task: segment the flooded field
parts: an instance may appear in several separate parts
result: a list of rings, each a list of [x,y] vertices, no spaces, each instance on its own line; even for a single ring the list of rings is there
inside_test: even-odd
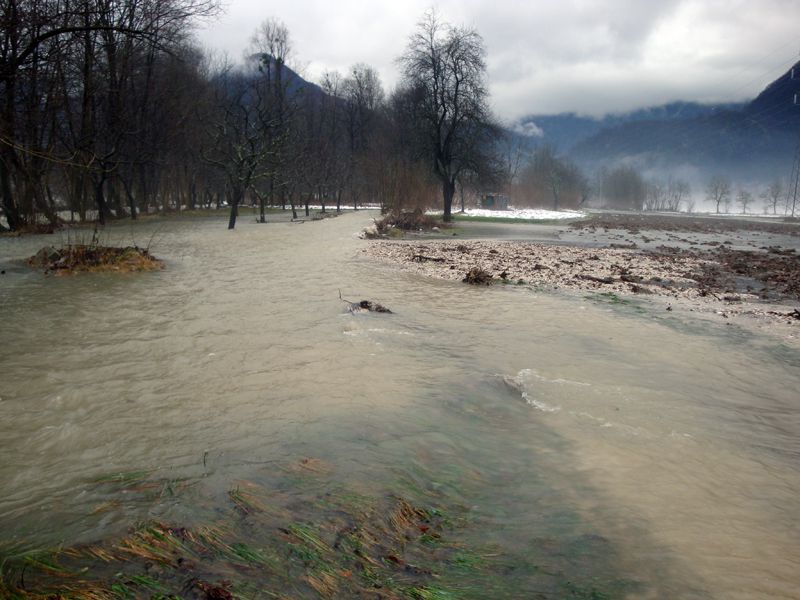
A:
[[[256,224],[245,220],[231,233],[220,219],[148,222],[110,228],[109,243],[146,245],[167,264],[162,272],[54,277],[30,271],[23,260],[60,235],[0,239],[0,422],[0,565],[0,596],[37,597],[60,591],[77,597],[410,598],[800,598],[800,354],[775,339],[652,309],[645,300],[620,304],[578,294],[543,293],[521,285],[478,289],[401,272],[364,257],[357,234],[370,220],[359,213],[317,222]],[[349,300],[372,299],[390,307],[394,314],[350,314],[339,295]]]

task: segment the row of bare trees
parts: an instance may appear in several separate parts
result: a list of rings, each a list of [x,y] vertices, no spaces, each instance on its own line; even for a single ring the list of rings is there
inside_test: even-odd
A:
[[[716,213],[730,213],[734,204],[745,214],[755,205],[756,195],[751,189],[741,185],[734,191],[730,180],[722,176],[714,176],[709,182],[706,189],[706,198],[713,207]],[[764,214],[781,215],[788,215],[792,214],[794,206],[793,196],[789,187],[785,185],[783,180],[779,178],[760,188],[757,196],[761,201],[762,210]]]
[[[612,169],[601,169],[596,175],[596,182],[593,187],[598,205],[618,209],[675,212],[679,211],[694,212],[697,204],[690,185],[686,180],[670,176],[665,181],[657,178],[647,179],[631,165],[623,165]],[[789,214],[788,194],[783,182],[778,179],[763,187],[757,195],[752,188],[745,185],[737,185],[735,189],[730,179],[715,174],[708,182],[705,188],[705,200],[708,208],[718,214],[731,212],[735,206],[742,213],[752,212],[757,196],[761,200],[764,214]]]
[[[397,208],[431,204],[438,194],[449,217],[457,184],[496,176],[495,147],[501,132],[490,114],[485,79],[485,49],[477,31],[444,24],[433,11],[426,14],[398,62],[402,74],[400,86],[387,96],[374,68],[356,63],[346,74],[328,71],[317,85],[307,82],[296,73],[290,33],[278,19],[266,20],[255,32],[245,59],[237,64],[199,52],[190,35],[194,22],[218,12],[217,0],[0,0],[0,211],[8,227],[15,230],[72,219],[136,218],[140,212],[229,205],[229,227],[233,228],[242,203],[257,205],[263,222],[270,206],[309,211],[311,204],[340,208],[370,201]]]
[[[0,13],[0,206],[10,229],[19,229],[43,219],[55,224],[58,209],[68,209],[83,218],[91,210],[102,223],[115,212],[119,214],[162,201],[163,195],[182,193],[175,179],[192,179],[195,175],[187,167],[194,129],[181,126],[193,118],[190,91],[200,78],[200,57],[187,41],[192,20],[216,13],[215,0],[1,0]],[[168,166],[171,182],[163,181]]]
[[[11,230],[57,223],[66,218],[104,222],[145,212],[216,206],[230,208],[229,227],[234,228],[241,204],[257,205],[260,222],[266,221],[269,206],[309,213],[311,205],[321,205],[323,210],[373,203],[396,210],[441,205],[448,221],[455,201],[477,198],[480,191],[505,191],[517,205],[564,209],[594,204],[631,210],[692,211],[694,204],[689,184],[681,179],[647,180],[631,166],[603,169],[590,180],[571,160],[545,145],[532,149],[502,130],[489,110],[484,43],[475,29],[446,24],[433,12],[426,13],[397,61],[401,76],[398,88],[386,94],[376,71],[367,64],[355,64],[346,73],[326,72],[315,85],[298,76],[290,32],[279,20],[269,19],[256,29],[244,59],[234,64],[199,51],[190,34],[196,21],[218,13],[217,0],[0,0],[0,215]],[[705,194],[718,213],[734,201],[730,181],[714,177]],[[785,190],[776,181],[760,195],[773,214],[785,206]],[[735,199],[746,212],[753,202],[752,192],[742,188]]]

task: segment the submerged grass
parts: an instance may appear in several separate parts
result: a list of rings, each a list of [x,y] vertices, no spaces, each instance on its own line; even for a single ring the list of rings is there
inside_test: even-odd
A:
[[[408,591],[408,597],[415,600],[456,600],[458,596],[452,592],[434,587],[423,587],[421,588],[413,588]]]
[[[138,470],[134,471],[111,473],[93,479],[95,483],[107,483],[118,484],[124,486],[139,484],[148,478],[153,471],[148,470]]]
[[[476,525],[461,502],[468,492],[456,485],[473,481],[478,477],[467,470],[448,467],[437,471],[436,486],[425,482],[425,468],[417,466],[404,472],[391,492],[367,494],[329,484],[281,493],[287,483],[297,480],[297,470],[289,467],[270,486],[239,480],[222,497],[225,507],[213,501],[215,520],[186,527],[154,520],[139,523],[117,539],[0,559],[0,597],[23,600],[66,599],[96,600],[138,598],[164,599],[173,598],[332,598],[369,597],[400,600],[449,600],[492,597],[517,597],[537,568],[528,562],[512,563],[495,547],[480,547],[467,543],[465,535]],[[551,582],[552,597],[603,599],[600,588],[556,579]],[[149,472],[141,471],[98,477],[98,483],[122,485],[122,492],[151,482]],[[302,460],[300,470],[316,479],[331,469],[317,469],[321,462]]]
[[[646,309],[637,302],[620,296],[613,292],[599,292],[584,296],[585,299],[596,303],[630,311],[637,314],[643,314],[647,312]]]
[[[188,591],[200,598],[235,598],[234,590],[257,584],[261,596],[338,598],[377,594],[385,598],[456,598],[455,594],[433,584],[434,573],[447,568],[447,562],[428,547],[434,539],[438,548],[457,547],[447,539],[442,510],[415,504],[411,499],[391,496],[369,497],[350,492],[328,493],[315,502],[268,513],[269,491],[250,482],[240,482],[227,493],[232,511],[218,523],[186,528],[155,521],[140,523],[119,540],[35,554],[11,561],[13,568],[3,570],[0,598],[152,598],[186,597]],[[131,484],[146,481],[146,471],[105,477],[98,481]],[[284,523],[276,514],[295,515],[294,519]],[[309,506],[316,518],[306,519]]]
[[[587,299],[603,303],[615,305],[631,305],[632,303],[630,300],[623,298],[612,292],[600,292],[602,293],[590,294],[585,296]]]

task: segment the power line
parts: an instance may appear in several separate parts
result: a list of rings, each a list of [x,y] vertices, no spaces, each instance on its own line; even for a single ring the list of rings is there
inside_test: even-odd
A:
[[[25,154],[57,164],[65,166],[71,166],[85,169],[90,168],[95,159],[93,159],[86,163],[73,162],[78,152],[73,153],[71,157],[65,159],[47,154],[43,152],[31,149],[24,146],[13,140],[0,135],[0,143],[5,145]]]
[[[796,147],[792,170],[787,191],[786,206],[787,211],[789,208],[791,198],[791,217],[794,218],[797,206],[798,188],[800,185],[800,132],[798,132],[798,139]],[[794,106],[798,106],[798,94],[795,92],[793,100]]]

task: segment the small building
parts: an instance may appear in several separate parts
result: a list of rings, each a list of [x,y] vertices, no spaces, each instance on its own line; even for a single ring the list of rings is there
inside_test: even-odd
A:
[[[509,210],[509,199],[507,195],[496,193],[484,193],[480,199],[480,208],[491,210]]]

